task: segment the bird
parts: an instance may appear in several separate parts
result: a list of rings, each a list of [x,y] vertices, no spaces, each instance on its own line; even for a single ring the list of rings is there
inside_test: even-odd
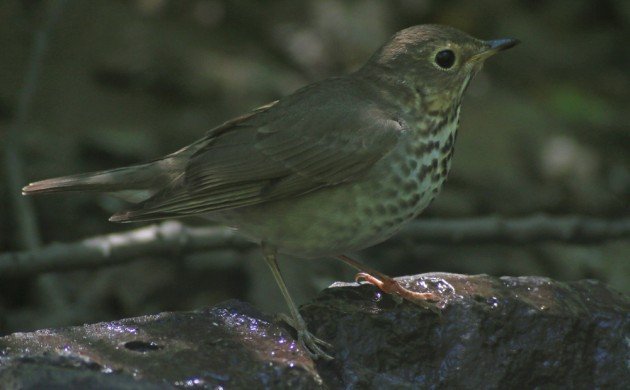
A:
[[[480,40],[450,26],[428,24],[409,27],[396,33],[375,52],[362,67],[344,76],[330,78],[305,86],[291,94],[212,128],[203,137],[173,153],[149,162],[114,169],[54,178],[31,183],[21,190],[26,195],[71,191],[111,193],[131,202],[129,207],[111,216],[112,222],[137,222],[199,215],[214,222],[237,228],[243,234],[261,245],[263,255],[287,303],[291,316],[282,317],[296,330],[298,346],[314,358],[331,359],[331,345],[310,332],[287,288],[277,262],[278,254],[307,258],[335,257],[358,269],[357,279],[374,284],[383,290],[427,307],[440,298],[432,293],[418,293],[402,287],[396,280],[353,259],[348,254],[377,244],[391,237],[407,222],[416,218],[440,192],[450,170],[458,127],[462,98],[471,80],[481,69],[486,59],[519,43],[517,39]]]

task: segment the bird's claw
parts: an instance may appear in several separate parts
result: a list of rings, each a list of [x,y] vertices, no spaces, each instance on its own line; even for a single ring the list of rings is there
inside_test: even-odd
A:
[[[365,282],[375,286],[384,292],[392,295],[392,296],[399,303],[404,299],[433,312],[437,314],[441,314],[440,309],[444,306],[440,297],[436,294],[430,292],[422,293],[410,290],[402,286],[395,280],[391,278],[387,278],[379,279],[365,272],[360,272],[355,277],[355,282]]]
[[[298,320],[298,323],[291,317],[283,313],[277,315],[283,321],[296,330],[297,334],[299,348],[303,350],[313,359],[333,360],[335,359],[322,348],[333,349],[333,346],[329,343],[317,337],[307,330],[306,324],[302,321]]]

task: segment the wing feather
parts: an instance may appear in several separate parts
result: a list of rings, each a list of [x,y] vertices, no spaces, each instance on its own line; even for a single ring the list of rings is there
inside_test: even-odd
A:
[[[395,112],[378,106],[370,96],[370,91],[362,90],[350,78],[329,80],[303,89],[273,105],[236,119],[208,132],[204,145],[191,156],[182,175],[145,202],[140,203],[137,208],[115,215],[113,220],[128,221],[204,213],[248,206],[299,195],[354,180],[394,149],[407,128],[404,122],[397,118]]]

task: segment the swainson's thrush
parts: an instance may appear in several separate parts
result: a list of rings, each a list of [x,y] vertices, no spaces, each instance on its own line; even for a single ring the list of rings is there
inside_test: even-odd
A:
[[[512,39],[481,41],[451,27],[421,24],[398,32],[373,55],[362,68],[346,76],[324,80],[307,86],[288,96],[214,128],[198,141],[172,154],[148,163],[116,169],[39,181],[24,187],[23,194],[30,194],[66,191],[92,191],[117,193],[135,203],[134,207],[111,216],[110,221],[128,222],[197,215],[235,227],[261,243],[265,257],[289,306],[300,345],[313,356],[330,358],[321,346],[329,345],[311,334],[286,288],[276,262],[277,252],[303,257],[336,256],[362,271],[360,276],[386,290],[419,302],[436,299],[436,295],[415,293],[405,289],[392,279],[343,255],[382,242],[397,232],[405,222],[415,218],[437,195],[448,174],[457,130],[462,96],[471,79],[482,67],[483,61],[499,51],[513,47],[519,41]]]

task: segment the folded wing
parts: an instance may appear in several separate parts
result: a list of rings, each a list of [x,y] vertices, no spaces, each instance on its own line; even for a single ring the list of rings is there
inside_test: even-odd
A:
[[[132,209],[113,215],[112,221],[136,221],[205,213],[253,205],[299,195],[347,182],[356,178],[393,149],[406,129],[404,122],[397,120],[394,114],[373,103],[365,93],[352,85],[352,80],[336,79],[312,85],[274,104],[259,110],[255,113],[230,122],[209,132],[204,146],[191,156],[184,171],[166,187]]]

